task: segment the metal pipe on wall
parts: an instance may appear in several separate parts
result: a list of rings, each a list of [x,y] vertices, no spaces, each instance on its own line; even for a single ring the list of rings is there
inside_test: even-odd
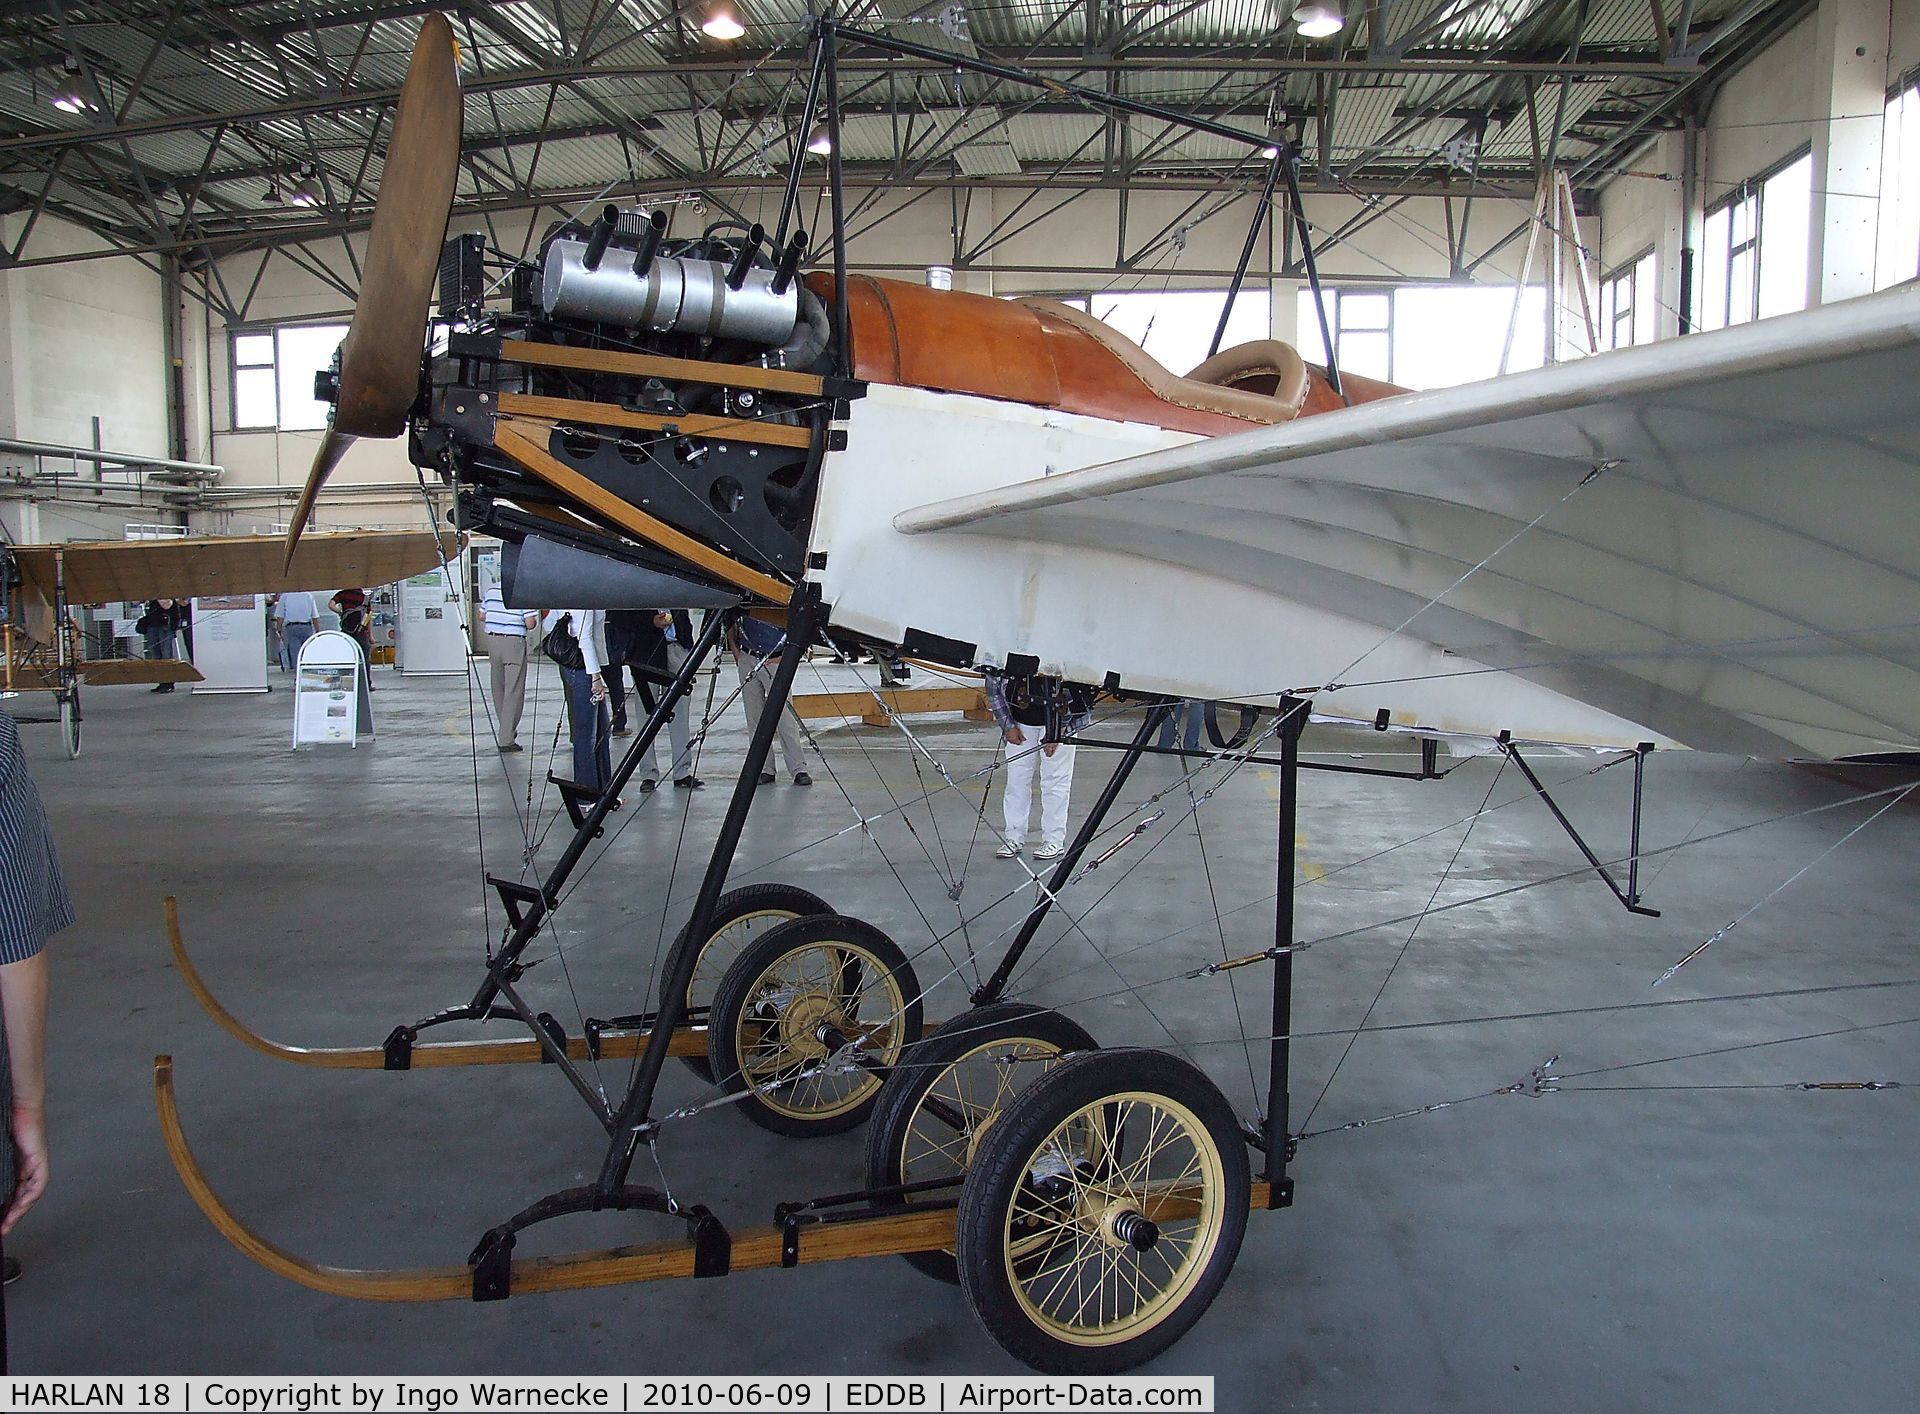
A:
[[[47,444],[0,437],[0,451],[30,455],[86,461],[101,465],[117,465],[132,469],[147,468],[224,475],[224,467],[212,464],[108,451],[103,449]]]

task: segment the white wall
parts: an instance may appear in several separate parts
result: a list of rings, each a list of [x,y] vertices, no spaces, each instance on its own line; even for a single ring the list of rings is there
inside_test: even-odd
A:
[[[99,418],[99,444],[111,450],[164,457],[170,455],[163,283],[159,273],[128,257],[0,271],[0,436],[59,445],[91,447]],[[88,506],[89,492],[66,493],[60,503],[0,502],[0,523],[11,537],[24,542],[122,536],[125,522],[171,520],[158,506],[107,508]],[[71,224],[43,215],[31,233],[30,256],[82,254],[103,248],[95,236]],[[0,452],[0,474],[29,476],[35,469],[34,457]],[[18,213],[0,218],[0,241],[17,241],[26,217]],[[83,480],[98,476],[91,463],[62,463]],[[105,495],[131,499],[109,471]]]
[[[85,446],[93,445],[93,418],[100,418],[102,444],[115,450],[160,456],[169,455],[161,277],[132,258],[0,271],[0,431],[22,439]],[[75,254],[102,248],[96,239],[79,228],[43,215],[32,234],[32,256]],[[25,216],[0,217],[0,239],[17,240]]]
[[[1818,72],[1818,16],[1798,24],[1729,79],[1714,96],[1699,137],[1700,182],[1690,202],[1679,181],[1684,171],[1684,135],[1665,133],[1630,162],[1635,171],[1660,174],[1671,181],[1644,176],[1618,176],[1603,189],[1599,198],[1600,270],[1612,270],[1651,246],[1658,251],[1664,305],[1660,337],[1677,333],[1678,270],[1686,223],[1738,186],[1809,148],[1824,131],[1823,122],[1831,110],[1830,82]],[[1920,66],[1920,0],[1886,0],[1891,27],[1884,83],[1890,89]],[[1877,122],[1872,116],[1851,121]]]

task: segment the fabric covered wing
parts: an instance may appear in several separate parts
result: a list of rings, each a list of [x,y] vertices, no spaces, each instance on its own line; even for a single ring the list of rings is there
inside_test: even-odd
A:
[[[277,536],[230,536],[12,547],[9,551],[28,586],[48,602],[53,599],[57,574],[63,574],[68,602],[78,604],[376,586],[419,574],[439,564],[442,547],[433,531],[314,533],[303,538],[291,564],[287,564],[283,539]],[[449,535],[444,548],[449,555],[456,553],[456,541]]]
[[[1808,312],[1435,393],[1413,395],[924,503],[893,517],[893,528],[917,542],[1019,543],[1029,552],[1135,557],[1218,586],[1175,606],[1116,605],[1125,627],[1090,652],[1125,679],[1184,625],[1263,597],[1311,631],[1242,647],[1269,654],[1285,681],[1354,716],[1421,705],[1449,680],[1471,689],[1486,727],[1556,737],[1551,721],[1529,729],[1530,687],[1700,749],[1821,758],[1920,748],[1920,287],[1909,287]],[[1048,637],[1036,618],[1006,626],[1004,649],[1026,651]],[[1395,666],[1425,650],[1430,671]]]

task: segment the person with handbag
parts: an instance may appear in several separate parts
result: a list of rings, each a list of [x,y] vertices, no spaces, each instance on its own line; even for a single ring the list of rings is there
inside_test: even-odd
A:
[[[611,731],[603,669],[607,659],[603,610],[553,609],[543,614],[541,651],[559,666],[565,690],[573,752],[573,780],[576,785],[597,794],[606,789],[612,773],[610,746]]]
[[[177,649],[178,618],[174,599],[149,599],[144,610],[133,626],[142,635],[146,658],[150,660],[175,658]],[[164,694],[173,692],[176,686],[171,682],[162,682],[152,688],[151,692]]]
[[[328,608],[339,616],[340,630],[354,640],[360,650],[363,663],[368,670],[368,691],[375,690],[370,674],[373,646],[371,632],[371,612],[368,594],[365,590],[356,587],[337,591],[328,602]]]

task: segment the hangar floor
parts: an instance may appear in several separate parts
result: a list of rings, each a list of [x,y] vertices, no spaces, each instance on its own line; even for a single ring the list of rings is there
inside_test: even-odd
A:
[[[1911,1216],[1920,1142],[1920,965],[1913,942],[1920,808],[1894,809],[1814,867],[1656,993],[1653,978],[1877,810],[1855,783],[1812,771],[1673,755],[1648,766],[1647,848],[1847,801],[1650,861],[1645,878],[1661,919],[1630,918],[1591,875],[1427,917],[1319,945],[1298,958],[1297,1030],[1326,1033],[1295,1045],[1294,1123],[1316,1131],[1496,1089],[1557,1054],[1561,1094],[1495,1097],[1303,1141],[1293,1210],[1255,1217],[1225,1296],[1155,1370],[1218,1374],[1220,1408],[1891,1408],[1920,1388],[1920,1227]],[[90,692],[85,757],[60,760],[54,727],[22,729],[82,914],[57,944],[52,1052],[55,1187],[8,1244],[28,1270],[8,1296],[15,1370],[30,1372],[1018,1372],[975,1326],[959,1293],[888,1259],[483,1305],[372,1306],[318,1296],[262,1272],[216,1236],[175,1180],[155,1129],[149,1061],[173,1054],[186,1130],[216,1188],[246,1222],[295,1253],[348,1267],[458,1263],[482,1230],[540,1194],[590,1178],[602,1152],[598,1125],[550,1068],[336,1073],[275,1064],[216,1030],[175,977],[161,932],[160,896],[179,895],[189,948],[213,991],[265,1035],[310,1045],[364,1044],[473,990],[485,941],[474,805],[485,815],[488,866],[517,873],[522,839],[514,805],[558,805],[539,785],[559,697],[545,677],[509,775],[489,746],[474,757],[462,681],[378,675],[376,742],[290,753],[288,692],[253,698]],[[1146,761],[1128,800],[1170,788],[1163,845],[1125,850],[1083,888],[1087,898],[1129,873],[1081,934],[1051,926],[1025,995],[1065,1005],[1105,1043],[1165,1044],[1164,1021],[1245,1111],[1253,1096],[1229,978],[1163,980],[1269,941],[1275,773],[1245,769],[1192,821],[1173,760]],[[1476,759],[1437,784],[1307,776],[1299,830],[1301,935],[1311,939],[1573,869],[1578,855],[1511,768]],[[945,879],[963,878],[970,913],[1008,892],[1020,869],[992,859],[975,786],[851,832],[854,819],[915,798],[931,778],[891,728],[825,732],[829,777],[763,792],[740,854],[741,872],[805,885],[920,950],[957,918]],[[664,792],[632,810],[565,916],[565,958],[528,974],[529,991],[568,1023],[645,1005],[659,944],[680,922],[744,740],[736,711],[713,733],[698,794]],[[773,1202],[856,1185],[861,1137],[783,1141],[723,1109],[669,1130],[658,1155],[674,1193],[742,1224],[765,1222]],[[1630,772],[1562,757],[1540,767],[1605,855],[1622,852]],[[661,1218],[574,1218],[523,1238],[522,1253],[669,1236]],[[925,740],[957,776],[990,760],[990,728],[928,721]],[[1252,1030],[1263,1028],[1263,976],[1231,973]],[[1816,994],[1626,1010],[1631,1004],[1805,988]],[[1348,1035],[1350,1029],[1544,1011],[1556,1015]],[[1076,802],[1085,809],[1110,758],[1081,751]],[[1017,905],[1006,901],[971,931],[986,957]],[[1902,1081],[1888,1092],[1801,1091],[1801,1081]],[[1345,753],[1383,740],[1314,731],[1308,748]],[[676,1065],[664,1093],[676,1104],[701,1093]],[[950,977],[929,1002],[938,1017],[965,1000]],[[922,958],[922,982],[949,971],[937,949]],[[684,868],[662,915],[675,850]]]

